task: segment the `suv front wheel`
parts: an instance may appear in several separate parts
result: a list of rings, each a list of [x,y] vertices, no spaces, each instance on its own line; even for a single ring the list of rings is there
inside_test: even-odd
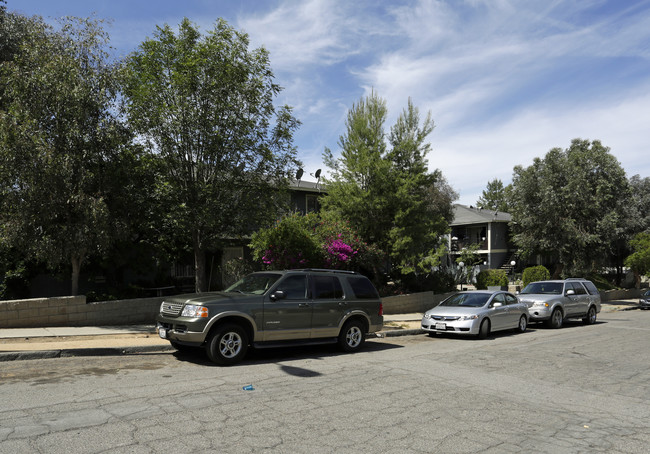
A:
[[[339,347],[346,352],[354,352],[361,349],[365,341],[365,328],[364,324],[356,320],[352,320],[345,323],[339,335],[338,340]]]
[[[231,365],[241,361],[246,354],[248,347],[248,337],[245,331],[241,326],[234,324],[228,324],[218,327],[210,336],[206,344],[206,351],[210,360],[221,365]]]
[[[561,310],[556,308],[557,309],[554,309],[549,320],[547,321],[548,327],[552,328],[557,329],[561,327],[563,323],[563,315]]]

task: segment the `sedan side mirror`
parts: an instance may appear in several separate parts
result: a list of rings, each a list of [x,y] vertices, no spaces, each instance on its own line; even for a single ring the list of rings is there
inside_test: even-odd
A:
[[[277,290],[271,294],[270,297],[271,300],[274,301],[280,300],[285,298],[286,296],[286,294],[281,290]]]
[[[494,309],[495,308],[503,306],[503,303],[499,302],[495,302],[493,305]]]

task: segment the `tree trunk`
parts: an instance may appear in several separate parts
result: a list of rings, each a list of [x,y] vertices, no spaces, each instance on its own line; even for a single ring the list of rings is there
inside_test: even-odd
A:
[[[555,270],[553,276],[552,274],[552,279],[560,279],[563,271],[564,265],[561,263],[557,263],[555,267]]]
[[[200,236],[200,232],[196,231],[193,234],[193,245],[195,261],[195,292],[200,293],[207,291],[206,274],[206,255],[201,245]]]
[[[79,279],[81,266],[83,259],[80,257],[73,257],[71,260],[72,267],[71,286],[71,296],[77,296],[78,292]]]

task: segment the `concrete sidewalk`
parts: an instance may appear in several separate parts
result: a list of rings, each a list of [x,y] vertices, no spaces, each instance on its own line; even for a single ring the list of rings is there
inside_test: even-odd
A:
[[[155,324],[147,325],[87,327],[4,328],[0,330],[0,361],[78,356],[119,355],[150,352],[175,351],[168,341],[160,338],[156,332]],[[423,313],[384,315],[384,328],[379,334],[383,337],[421,334],[420,325]],[[627,300],[623,301],[615,301],[602,304],[602,312],[637,309],[639,300]]]

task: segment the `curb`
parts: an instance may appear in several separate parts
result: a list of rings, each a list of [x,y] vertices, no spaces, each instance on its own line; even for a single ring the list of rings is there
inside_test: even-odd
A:
[[[48,359],[55,358],[98,356],[117,356],[133,354],[157,352],[175,351],[176,349],[170,346],[140,346],[118,347],[85,348],[79,349],[67,349],[32,351],[8,352],[0,352],[0,362],[20,360]]]
[[[0,352],[0,363],[9,361],[28,360],[60,358],[71,357],[108,356],[118,356],[134,354],[177,351],[172,345],[164,346],[151,345],[153,346],[104,347],[94,348],[66,349],[44,350],[9,352]],[[425,332],[420,329],[406,329],[404,330],[392,330],[377,333],[377,337],[381,338],[402,336],[423,334]]]

